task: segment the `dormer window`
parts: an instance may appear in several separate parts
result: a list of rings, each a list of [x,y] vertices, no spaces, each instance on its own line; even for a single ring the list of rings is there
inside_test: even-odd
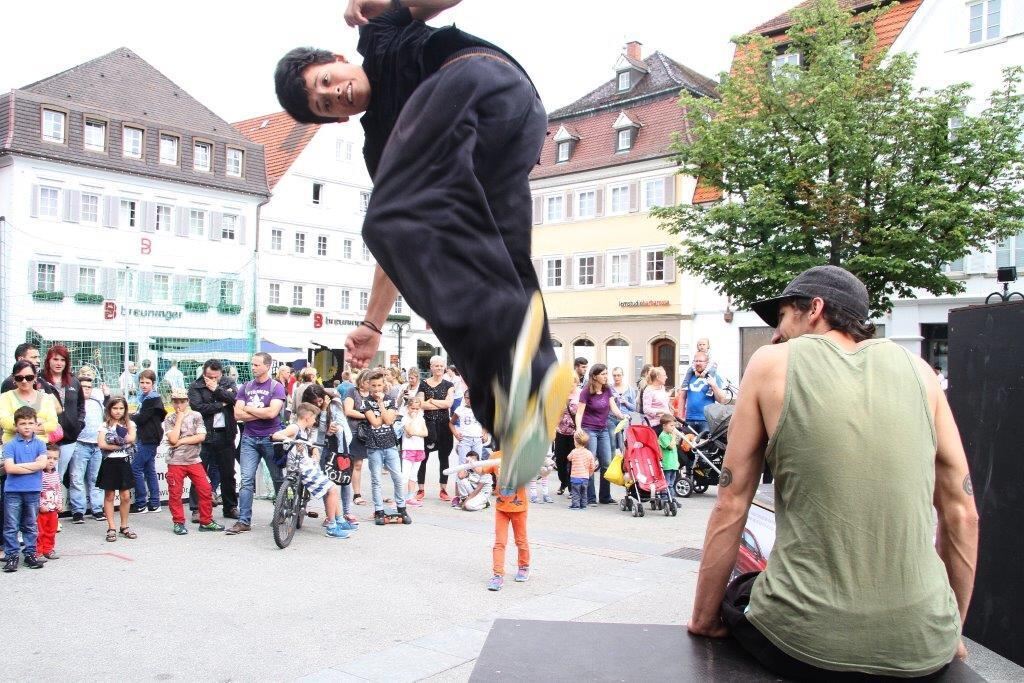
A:
[[[630,73],[632,73],[629,70],[618,73],[617,78],[617,90],[620,92],[624,92],[630,88]]]
[[[616,92],[620,94],[629,91],[640,82],[644,75],[649,72],[645,64],[640,58],[639,43],[632,43],[627,47],[631,53],[621,55],[615,65],[616,79]]]
[[[615,146],[614,148],[616,152],[625,152],[631,150],[635,143],[640,124],[632,120],[625,112],[621,112],[613,125],[613,129],[615,132]]]
[[[628,151],[632,146],[632,139],[633,129],[618,130],[617,137],[616,151]]]
[[[572,133],[564,126],[560,126],[553,139],[556,146],[556,163],[564,163],[569,161],[575,149],[576,144],[579,140],[579,136]]]

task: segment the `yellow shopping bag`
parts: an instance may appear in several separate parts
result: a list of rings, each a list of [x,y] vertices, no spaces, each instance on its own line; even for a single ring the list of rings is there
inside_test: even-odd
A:
[[[623,458],[622,454],[617,449],[604,474],[604,478],[611,483],[621,486],[625,485],[623,470],[622,468]]]

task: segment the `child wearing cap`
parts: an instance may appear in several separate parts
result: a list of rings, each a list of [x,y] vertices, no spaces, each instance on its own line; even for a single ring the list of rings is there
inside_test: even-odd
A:
[[[190,408],[187,390],[175,387],[172,391],[171,399],[174,412],[167,416],[163,423],[164,439],[166,443],[168,502],[172,518],[172,532],[177,535],[187,535],[182,497],[184,481],[187,477],[199,498],[200,531],[224,531],[224,526],[212,521],[212,489],[200,457],[201,445],[207,435],[202,415]]]

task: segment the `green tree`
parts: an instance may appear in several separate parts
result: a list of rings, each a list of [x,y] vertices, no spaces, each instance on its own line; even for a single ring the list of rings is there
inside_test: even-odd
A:
[[[882,53],[877,47],[872,24],[885,7],[854,16],[833,0],[823,0],[795,12],[785,52],[801,54],[801,64],[776,68],[777,43],[759,35],[738,37],[733,72],[723,79],[720,101],[683,94],[679,104],[689,112],[689,129],[677,135],[673,146],[683,170],[722,190],[726,200],[705,209],[684,204],[655,211],[663,229],[680,238],[674,251],[679,267],[696,274],[745,309],[758,299],[777,295],[791,278],[808,267],[825,264],[841,265],[858,275],[870,290],[874,312],[889,310],[893,298],[912,297],[917,287],[936,295],[960,292],[964,285],[943,274],[942,265],[1024,229],[1024,99],[1020,91],[1022,69],[1006,68],[1003,83],[980,115],[968,115],[968,84],[955,85],[936,92],[914,91],[914,56]]]

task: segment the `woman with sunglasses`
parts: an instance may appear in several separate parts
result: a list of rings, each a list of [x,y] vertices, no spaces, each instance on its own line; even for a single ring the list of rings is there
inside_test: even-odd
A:
[[[3,431],[2,442],[6,443],[15,435],[14,412],[23,405],[35,409],[41,426],[37,429],[37,433],[44,441],[48,440],[50,434],[59,429],[55,399],[43,391],[36,388],[36,370],[30,362],[23,360],[15,363],[12,375],[16,388],[0,395],[0,427]]]

